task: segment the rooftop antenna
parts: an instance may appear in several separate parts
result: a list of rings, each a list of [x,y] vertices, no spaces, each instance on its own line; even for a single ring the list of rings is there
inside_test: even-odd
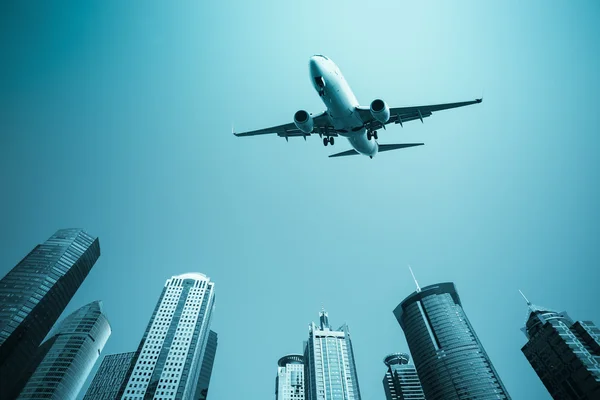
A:
[[[413,279],[416,285],[416,289],[417,293],[421,291],[421,288],[420,288],[418,283],[413,272],[411,267],[409,263],[408,265],[409,269],[411,273]]]
[[[520,289],[519,292],[525,300],[528,306],[531,306],[531,303],[526,297]]]

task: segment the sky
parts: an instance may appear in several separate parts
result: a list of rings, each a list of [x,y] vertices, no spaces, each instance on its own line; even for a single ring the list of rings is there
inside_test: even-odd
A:
[[[0,23],[0,277],[59,228],[79,227],[100,238],[101,256],[63,315],[93,300],[102,300],[113,330],[102,355],[135,350],[167,278],[190,271],[204,272],[215,282],[216,306],[212,327],[220,337],[210,388],[210,399],[273,399],[278,358],[301,351],[310,324],[324,305],[334,326],[349,324],[363,399],[383,399],[384,356],[409,350],[392,310],[416,289],[407,266],[411,265],[421,286],[448,281],[455,283],[468,317],[513,399],[549,399],[547,392],[520,350],[527,340],[521,331],[527,312],[519,288],[536,304],[569,313],[573,319],[600,322],[598,295],[600,244],[600,115],[598,111],[600,87],[600,3],[591,0],[550,5],[542,0],[493,2],[316,1],[178,2],[108,0],[101,2],[13,2],[1,6]],[[338,138],[334,147],[324,147],[318,138],[284,140],[275,136],[235,138],[230,125],[241,131],[288,123],[299,108],[318,113],[325,108],[309,82],[308,61],[313,54],[325,54],[337,63],[362,105],[380,97],[393,107],[482,99],[482,104],[434,113],[430,118],[391,127],[379,133],[380,143],[425,142],[425,146],[383,153],[375,157],[326,158],[351,146]]]

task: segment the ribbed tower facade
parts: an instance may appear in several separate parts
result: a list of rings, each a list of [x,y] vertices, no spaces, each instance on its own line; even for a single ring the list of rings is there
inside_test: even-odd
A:
[[[126,382],[131,373],[134,364],[136,352],[130,352],[128,353],[120,353],[105,356],[90,385],[87,390],[83,400],[111,400],[120,399],[123,394]]]
[[[64,229],[58,231],[44,243],[37,246],[10,271],[0,282],[0,374],[2,381],[0,388],[0,399],[15,399],[37,365],[31,365],[32,360],[39,360],[38,348],[100,256],[99,240],[80,229]]]
[[[558,312],[533,305],[528,301],[529,310],[525,326],[522,330],[525,334],[528,340],[522,351],[534,369],[553,398],[564,400],[587,400],[600,399],[600,329],[590,321],[579,321],[575,322],[564,312]]]
[[[320,324],[311,323],[309,327],[309,337],[305,345],[304,357],[305,363],[305,383],[307,400],[357,400],[361,399],[352,345],[348,327],[344,325],[336,330],[331,329],[327,313],[323,310],[320,314]]]
[[[202,362],[207,345],[214,302],[214,283],[205,275],[198,273],[189,273],[173,277],[167,281],[139,346],[134,367],[127,381],[122,400],[160,399],[165,400],[193,400],[200,376]]]
[[[44,355],[19,396],[18,400],[37,399],[75,400],[112,332],[108,321],[102,310],[102,305],[101,301],[95,301],[77,310],[64,319],[54,331],[46,343],[42,344]]]
[[[195,400],[203,400],[207,399],[209,386],[212,374],[212,372],[218,344],[218,337],[217,333],[211,330],[209,334],[205,352],[202,361],[200,374],[196,391]]]
[[[425,396],[429,400],[450,400],[509,399],[510,397],[462,308],[460,299],[453,283],[442,283],[418,289],[409,296],[396,307],[394,314],[403,330],[419,376]]]
[[[417,372],[414,366],[409,364],[410,358],[408,354],[402,353],[395,353],[389,355],[384,359],[384,363],[388,368],[383,379],[383,385],[387,400],[425,400],[425,398]]]
[[[278,365],[276,381],[276,387],[275,391],[276,395],[276,400],[305,400],[304,375],[304,360],[302,355],[296,354],[292,354],[283,357],[278,361]]]

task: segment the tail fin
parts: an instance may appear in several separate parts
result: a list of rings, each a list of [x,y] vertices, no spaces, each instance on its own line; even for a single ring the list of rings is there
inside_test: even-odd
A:
[[[404,144],[378,144],[378,151],[381,152],[410,147],[424,145],[424,143],[408,143]],[[329,156],[330,158],[335,157],[339,157],[355,155],[359,155],[359,153],[354,149],[334,154]]]
[[[353,150],[350,150],[339,153],[334,154],[329,156],[330,158],[334,157],[338,157],[355,155],[359,155],[360,153],[352,149]]]
[[[405,144],[379,144],[379,152],[389,151],[392,150],[404,148],[417,146],[424,145],[424,143],[407,143]]]

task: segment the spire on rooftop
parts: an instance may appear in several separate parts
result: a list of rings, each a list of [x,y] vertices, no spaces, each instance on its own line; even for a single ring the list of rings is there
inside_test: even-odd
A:
[[[329,322],[328,315],[323,306],[322,309],[320,313],[319,312],[320,320],[320,328],[323,329],[327,328],[331,329]]]
[[[410,263],[408,266],[411,274],[415,283],[416,287],[416,291],[419,292],[421,291],[421,289],[418,283],[410,265]]]

